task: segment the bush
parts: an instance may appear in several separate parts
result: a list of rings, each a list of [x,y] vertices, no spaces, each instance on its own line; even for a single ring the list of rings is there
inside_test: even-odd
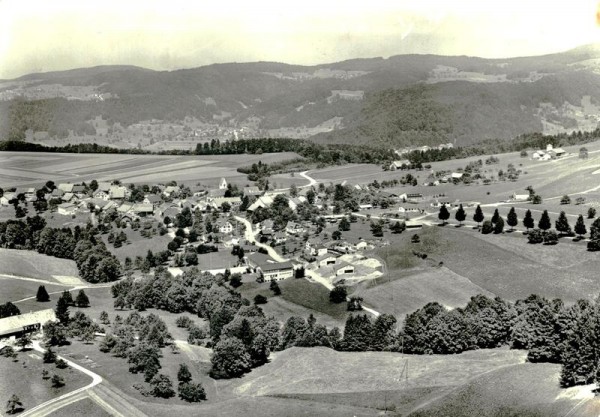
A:
[[[193,321],[187,316],[181,316],[176,319],[176,326],[180,328],[188,328],[191,323],[192,325]]]
[[[68,368],[68,366],[67,362],[62,359],[57,359],[55,362],[56,367],[59,369],[64,369]]]
[[[592,207],[591,206],[588,210],[588,218],[590,219],[595,217],[596,215],[596,209]]]
[[[266,304],[268,300],[267,299],[265,296],[258,294],[254,297],[254,304],[258,305],[261,304]]]
[[[57,388],[59,388],[65,385],[65,383],[64,378],[56,374],[55,373],[51,379],[52,387]]]
[[[44,352],[43,357],[43,362],[46,363],[55,363],[57,359],[56,353],[49,348],[49,349]]]
[[[600,249],[600,240],[594,239],[595,240],[591,240],[587,243],[587,247],[588,251],[599,251]]]
[[[198,402],[206,399],[206,395],[205,391],[203,387],[200,383],[196,384],[191,382],[179,384],[178,390],[179,392],[179,396],[182,400],[190,402]]]
[[[544,240],[544,233],[539,229],[533,229],[528,233],[527,238],[528,236],[528,242],[531,244],[535,244],[542,243]]]
[[[330,301],[338,304],[346,301],[347,296],[347,292],[346,287],[342,286],[337,286],[331,290],[329,296]]]
[[[544,244],[549,245],[554,245],[558,243],[558,236],[556,232],[551,230],[551,231],[546,232],[543,239],[544,239]]]
[[[481,229],[481,233],[484,234],[489,234],[493,232],[494,231],[494,227],[491,221],[490,220],[486,220],[483,224]]]

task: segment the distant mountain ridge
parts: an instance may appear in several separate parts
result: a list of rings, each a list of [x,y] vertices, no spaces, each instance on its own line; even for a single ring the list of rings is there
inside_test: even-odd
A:
[[[595,129],[600,121],[600,45],[588,45],[562,53],[533,57],[490,59],[460,56],[404,55],[387,58],[357,59],[313,66],[305,66],[268,62],[217,64],[173,71],[155,71],[132,66],[106,66],[27,75],[13,80],[0,81],[0,138],[76,141],[85,139],[120,146],[157,147],[162,143],[179,142],[186,144],[214,139],[261,137],[301,137],[329,143],[361,143],[397,147],[451,142],[465,146],[487,139],[509,139],[527,132],[556,133]]]

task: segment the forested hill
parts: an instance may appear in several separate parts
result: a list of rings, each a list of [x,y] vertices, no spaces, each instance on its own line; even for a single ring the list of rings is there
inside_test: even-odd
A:
[[[552,134],[594,130],[600,119],[600,47],[588,46],[562,53],[536,57],[501,59],[423,55],[406,55],[387,58],[359,59],[316,66],[302,66],[263,62],[222,64],[168,72],[128,66],[108,66],[31,75],[0,83],[0,139],[22,139],[27,132],[48,132],[49,137],[70,138],[88,135],[128,135],[127,129],[133,125],[148,122],[170,124],[154,140],[207,138],[286,137],[306,138],[329,143],[370,143],[396,147],[410,145],[437,144],[451,141],[460,146],[496,138],[507,140],[524,133],[537,132]],[[103,121],[102,127],[96,122],[99,116]],[[170,129],[174,122],[182,127]]]

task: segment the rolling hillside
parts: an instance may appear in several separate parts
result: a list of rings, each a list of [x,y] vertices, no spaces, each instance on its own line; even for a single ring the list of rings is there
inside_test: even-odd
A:
[[[452,142],[465,146],[490,138],[510,139],[519,134],[536,131],[554,133],[596,129],[600,117],[600,47],[586,46],[562,53],[536,57],[493,59],[423,55],[406,55],[387,58],[360,59],[308,67],[265,62],[220,64],[191,69],[162,72],[127,66],[107,66],[30,75],[0,82],[0,138],[27,138],[47,142],[58,138],[74,142],[84,139],[121,146],[149,147],[158,142],[181,141],[192,144],[214,138],[225,139],[263,136],[310,137],[318,141],[334,143],[370,142],[387,146],[398,146]]]

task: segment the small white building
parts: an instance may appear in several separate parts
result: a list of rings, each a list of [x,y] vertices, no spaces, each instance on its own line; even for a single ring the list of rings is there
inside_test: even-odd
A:
[[[353,274],[355,271],[355,266],[346,262],[342,262],[334,268],[335,275],[337,276],[349,274]]]
[[[15,338],[27,333],[35,333],[43,330],[43,326],[49,322],[58,322],[54,309],[46,309],[39,311],[12,316],[0,319],[0,338]]]
[[[263,264],[257,267],[257,271],[261,273],[264,281],[278,281],[289,278],[292,278],[294,274],[294,270],[292,262],[282,262],[280,263],[269,263]]]
[[[220,221],[218,222],[217,223],[217,227],[220,233],[225,234],[231,234],[233,231],[233,225],[228,221]]]
[[[228,186],[227,182],[225,178],[221,178],[219,185],[219,189],[222,190],[226,190]]]
[[[57,206],[57,208],[58,214],[65,215],[72,215],[76,214],[77,210],[77,205],[76,205],[72,203],[63,203]]]

